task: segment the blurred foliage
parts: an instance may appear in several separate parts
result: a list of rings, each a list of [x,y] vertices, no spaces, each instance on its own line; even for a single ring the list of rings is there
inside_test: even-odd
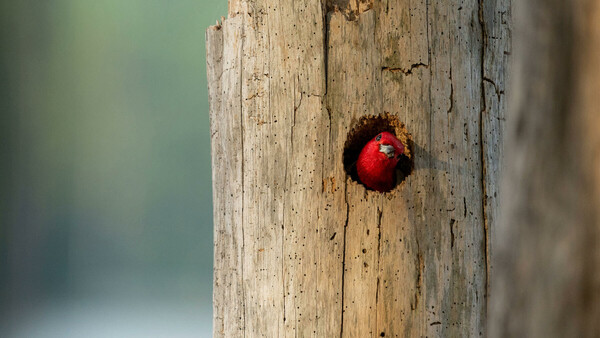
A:
[[[210,144],[205,63],[204,30],[227,12],[226,0],[200,0],[155,1],[147,0],[64,0],[44,1],[24,0],[1,3],[0,8],[2,55],[0,60],[1,98],[0,136],[1,170],[0,212],[0,296],[4,318],[22,317],[41,309],[40,305],[85,300],[113,298],[124,302],[137,299],[165,299],[169,302],[193,303],[210,308],[212,284],[212,218]]]

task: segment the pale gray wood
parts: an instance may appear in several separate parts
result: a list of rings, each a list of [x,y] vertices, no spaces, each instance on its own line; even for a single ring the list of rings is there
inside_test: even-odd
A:
[[[600,75],[600,0],[559,1],[533,0],[515,3],[516,23],[515,59],[507,144],[506,178],[503,185],[503,202],[502,221],[497,230],[494,255],[495,265],[492,293],[490,337],[600,337],[600,207]]]
[[[490,228],[495,227],[497,202],[494,196],[500,168],[504,122],[504,88],[509,50],[509,0],[478,2],[445,1],[436,3],[403,0],[363,1],[333,0],[327,3],[301,1],[231,0],[229,18],[208,30],[208,52],[215,211],[215,336],[385,337],[424,336],[479,336],[485,333]],[[389,194],[369,191],[346,175],[343,165],[344,143],[361,116],[385,114],[399,118],[413,136],[414,172]]]
[[[484,202],[487,256],[486,265],[488,280],[487,295],[490,291],[492,264],[492,244],[499,218],[501,208],[499,206],[500,180],[501,166],[505,163],[504,148],[504,143],[507,103],[506,94],[510,71],[510,60],[512,51],[511,40],[512,18],[511,9],[512,5],[510,0],[488,0],[479,2],[479,17],[484,33],[482,38],[484,43],[482,76],[483,82],[483,106],[481,111],[482,147],[482,158],[484,177]]]
[[[210,84],[209,91],[212,157],[213,173],[213,202],[214,206],[215,246],[214,288],[219,291],[214,293],[214,330],[215,336],[233,337],[243,335],[245,328],[244,308],[243,303],[237,306],[229,306],[232,299],[244,301],[243,272],[244,244],[242,198],[243,177],[242,168],[242,153],[239,148],[242,140],[241,111],[241,71],[239,65],[241,61],[241,50],[238,45],[241,43],[240,20],[232,17],[225,26],[214,26],[208,29],[206,34],[207,40],[207,71]]]

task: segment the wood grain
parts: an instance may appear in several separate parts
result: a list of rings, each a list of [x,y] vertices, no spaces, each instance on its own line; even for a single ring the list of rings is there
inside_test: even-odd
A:
[[[510,1],[451,1],[439,2],[392,0],[315,2],[230,1],[230,17],[219,26],[207,29],[215,214],[215,252],[214,331],[216,337],[257,336],[271,337],[292,336],[332,337],[479,336],[485,333],[491,227],[495,227],[497,210],[496,188],[501,165],[505,104],[504,93],[510,42]],[[389,194],[370,191],[346,174],[343,164],[344,143],[361,117],[386,114],[399,119],[413,136],[414,171]]]

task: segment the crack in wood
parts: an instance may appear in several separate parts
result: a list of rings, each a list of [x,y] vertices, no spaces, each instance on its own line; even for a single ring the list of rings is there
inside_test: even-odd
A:
[[[421,67],[425,68],[429,68],[429,65],[428,65],[424,63],[420,62],[418,63],[412,64],[411,66],[407,68],[397,67],[392,67],[384,66],[380,69],[383,71],[388,71],[392,73],[397,73],[399,72],[405,75],[411,75],[415,69],[421,68]]]
[[[490,264],[489,259],[489,238],[488,219],[486,210],[487,206],[486,167],[486,159],[484,137],[485,128],[484,117],[487,111],[486,102],[486,97],[485,84],[486,80],[485,71],[485,62],[486,50],[488,46],[488,41],[487,28],[484,16],[484,7],[483,0],[478,0],[478,15],[482,38],[481,61],[481,103],[479,127],[480,127],[480,140],[481,172],[482,200],[481,205],[483,221],[483,228],[484,232],[483,237],[483,244],[485,268],[486,272],[485,277],[486,290],[485,297],[486,299],[489,291]],[[494,82],[490,80],[495,85]]]
[[[493,85],[494,89],[495,90],[498,102],[500,102],[501,96],[502,95],[504,94],[504,91],[500,89],[496,83],[491,79],[487,77],[483,77],[483,81],[487,82]]]
[[[244,141],[243,96],[243,66],[244,40],[242,37],[240,48],[240,83],[239,87],[240,105],[240,128],[241,158],[241,202],[242,206],[240,218],[241,218],[241,224],[242,242],[242,246],[241,251],[243,256],[245,256],[245,244],[244,221],[244,196],[245,192],[244,155]],[[245,277],[244,265],[242,261],[240,269],[241,270],[242,282],[243,314],[242,325],[245,337],[246,331],[246,311],[247,307],[246,302],[246,292],[244,283]],[[245,30],[244,25],[242,25],[242,32],[241,36],[244,36]]]
[[[456,221],[455,219],[451,219],[450,221],[450,225],[451,243],[451,250],[453,249],[454,245],[455,238],[454,231],[454,225]]]
[[[449,73],[450,87],[449,106],[447,112],[449,115],[452,111],[454,106],[454,90],[452,74],[452,66],[450,65]]]
[[[383,211],[378,206],[377,211],[377,219],[378,217],[377,225],[378,231],[377,254],[377,268],[376,272],[377,276],[376,290],[375,299],[375,311],[376,323],[378,323],[379,309],[379,304],[380,282],[380,276],[379,278],[380,271],[381,249],[381,239],[382,235],[381,228]]]
[[[349,221],[349,213],[350,205],[348,199],[347,181],[346,179],[345,188],[345,192],[344,192],[346,207],[346,217],[344,227],[343,241],[342,258],[342,265],[341,288],[341,309],[340,332],[340,338],[343,337],[344,315],[344,297],[345,281],[346,259],[346,247],[347,229]]]
[[[423,274],[424,267],[424,263],[422,255],[420,251],[420,247],[418,237],[416,239],[417,250],[417,254],[416,279],[414,299],[413,303],[411,305],[411,310],[417,310],[421,293]]]

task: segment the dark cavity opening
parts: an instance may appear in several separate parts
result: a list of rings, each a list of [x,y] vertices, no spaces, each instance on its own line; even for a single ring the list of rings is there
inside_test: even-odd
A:
[[[376,116],[366,116],[362,117],[354,125],[348,134],[344,147],[343,162],[346,173],[355,181],[361,184],[356,168],[356,164],[359,154],[366,143],[375,137],[379,133],[386,131],[395,135],[405,146],[405,153],[401,156],[396,168],[396,181],[394,188],[401,184],[413,170],[412,137],[405,128],[404,124],[399,121],[397,117],[385,112],[384,114]],[[365,186],[369,191],[369,188]]]

